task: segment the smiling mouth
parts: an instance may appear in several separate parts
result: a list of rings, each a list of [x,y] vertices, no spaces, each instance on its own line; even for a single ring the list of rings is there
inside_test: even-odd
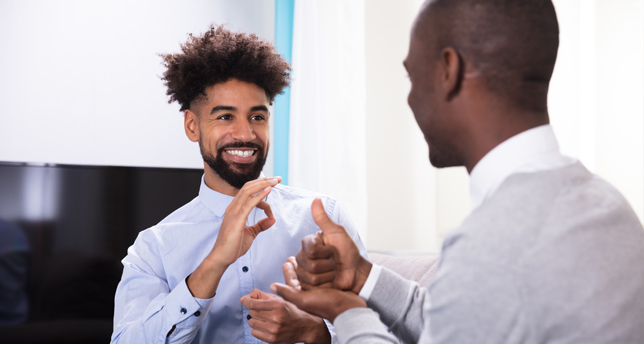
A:
[[[256,150],[237,150],[231,149],[229,150],[225,150],[225,152],[231,155],[235,156],[244,157],[248,157],[253,156],[256,152]]]

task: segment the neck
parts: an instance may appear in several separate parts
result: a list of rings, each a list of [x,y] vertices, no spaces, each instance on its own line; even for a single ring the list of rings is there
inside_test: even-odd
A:
[[[471,126],[471,139],[469,143],[468,155],[464,160],[464,164],[469,174],[484,156],[497,146],[508,139],[524,131],[549,123],[547,112],[543,113],[533,113],[524,111],[510,110],[495,111],[487,114],[479,113],[478,121]]]
[[[239,190],[229,184],[225,181],[204,162],[204,169],[205,175],[204,180],[206,185],[211,189],[220,193],[231,196],[236,196]]]

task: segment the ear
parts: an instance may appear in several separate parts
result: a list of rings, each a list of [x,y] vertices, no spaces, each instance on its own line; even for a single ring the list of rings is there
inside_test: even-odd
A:
[[[186,135],[192,142],[196,142],[200,140],[199,132],[200,134],[199,125],[199,119],[196,113],[195,113],[189,109],[184,111],[184,127]]]
[[[456,96],[460,91],[464,69],[463,61],[457,51],[451,47],[447,47],[442,50],[440,63],[442,68],[442,74],[441,79],[443,94],[446,100],[450,100]]]

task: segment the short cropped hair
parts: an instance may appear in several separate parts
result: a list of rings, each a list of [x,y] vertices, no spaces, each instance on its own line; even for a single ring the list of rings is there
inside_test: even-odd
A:
[[[290,79],[289,73],[291,69],[289,63],[275,51],[275,47],[270,43],[261,40],[254,34],[235,33],[221,26],[215,27],[212,23],[207,31],[200,36],[189,35],[187,42],[181,45],[182,53],[172,54],[159,54],[163,59],[163,65],[167,68],[162,77],[167,87],[166,95],[170,96],[168,103],[176,101],[181,105],[181,111],[189,110],[191,102],[206,96],[205,91],[207,87],[233,79],[256,84],[265,91],[271,104],[277,94],[281,93],[283,89],[289,85]]]
[[[436,10],[429,29],[439,33],[434,51],[438,53],[445,46],[452,46],[459,51],[466,60],[470,60],[482,75],[488,89],[521,107],[536,110],[543,110],[546,103],[548,85],[552,75],[556,59],[559,42],[559,30],[556,13],[551,0],[434,0],[431,6]]]

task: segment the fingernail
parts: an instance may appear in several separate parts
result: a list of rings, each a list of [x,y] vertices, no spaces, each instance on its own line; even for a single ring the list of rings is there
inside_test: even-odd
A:
[[[276,293],[277,293],[277,289],[275,285],[276,284],[271,284],[270,288],[271,292]]]
[[[271,186],[269,186],[265,188],[264,191],[270,191],[271,190]]]

